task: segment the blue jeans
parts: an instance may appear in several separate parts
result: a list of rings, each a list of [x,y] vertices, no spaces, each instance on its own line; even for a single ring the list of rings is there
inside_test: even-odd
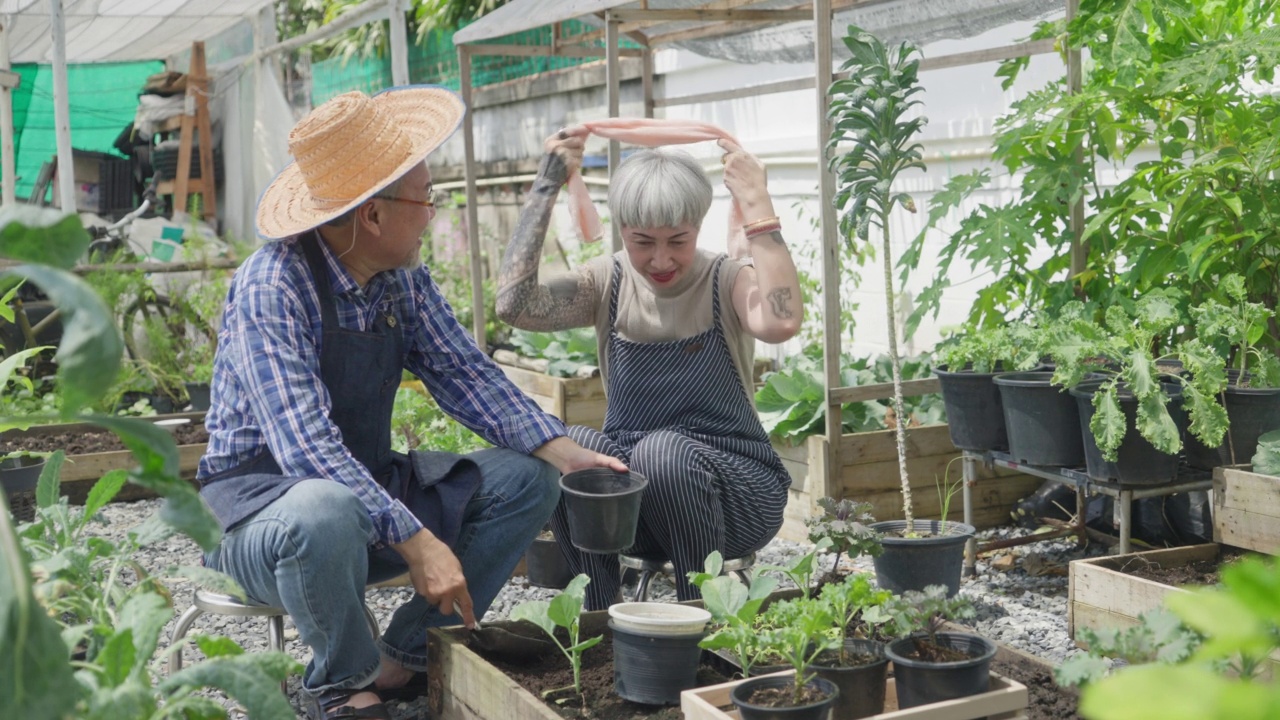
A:
[[[418,594],[398,609],[378,642],[369,635],[363,613],[365,585],[398,576],[409,569],[397,552],[387,546],[373,549],[366,545],[372,525],[364,506],[346,486],[330,480],[312,479],[295,484],[280,498],[225,534],[219,546],[206,556],[206,565],[230,574],[256,602],[283,607],[292,618],[301,639],[313,652],[302,682],[310,692],[365,687],[379,675],[380,651],[412,670],[427,670],[427,629],[461,623],[454,613],[443,614]],[[463,568],[478,619],[483,616],[528,546],[546,522],[559,499],[558,472],[543,461],[514,451],[495,447],[470,454],[482,474],[481,486],[466,508],[460,534],[454,550]]]

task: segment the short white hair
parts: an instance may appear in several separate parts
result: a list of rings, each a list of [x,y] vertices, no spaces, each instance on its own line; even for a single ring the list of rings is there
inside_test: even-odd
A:
[[[610,182],[608,199],[613,221],[621,227],[642,228],[676,227],[687,223],[699,228],[710,207],[712,199],[712,186],[700,164],[688,153],[680,150],[654,149],[637,151],[622,162]]]

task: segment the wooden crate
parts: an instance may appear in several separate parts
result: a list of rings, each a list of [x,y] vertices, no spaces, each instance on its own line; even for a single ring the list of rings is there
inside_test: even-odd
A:
[[[1249,465],[1217,467],[1213,474],[1213,513],[1214,541],[1224,544],[1273,555],[1280,552],[1280,478],[1252,472]]]
[[[598,429],[603,427],[606,403],[602,378],[598,376],[587,378],[558,378],[539,372],[504,364],[498,364],[509,379],[544,410],[571,425],[581,425]]]
[[[866,720],[976,720],[983,717],[992,720],[1018,720],[1026,717],[1024,711],[1028,704],[1028,692],[1024,685],[992,673],[990,680],[990,688],[988,692],[968,697],[901,710],[897,706],[894,678],[888,678],[884,712]],[[739,720],[740,716],[730,698],[730,691],[745,680],[738,680],[718,685],[684,691],[681,697],[681,707],[685,720]],[[791,675],[789,671],[778,676]]]
[[[1073,640],[1079,628],[1098,629],[1108,627],[1123,629],[1137,625],[1139,615],[1161,606],[1166,596],[1173,592],[1184,592],[1181,588],[1126,574],[1121,568],[1152,564],[1162,567],[1177,567],[1200,561],[1218,559],[1221,547],[1215,543],[1194,546],[1156,550],[1072,561],[1069,566],[1068,631]]]
[[[884,430],[842,435],[840,452],[842,463],[837,473],[826,473],[828,444],[826,436],[810,436],[803,445],[793,447],[775,446],[793,479],[783,525],[778,536],[791,541],[807,540],[805,519],[821,514],[816,501],[823,496],[850,498],[872,503],[875,520],[902,519],[895,431]],[[961,454],[951,442],[947,424],[910,428],[907,432],[907,465],[912,487],[916,516],[921,519],[939,519],[941,510],[935,483],[943,478],[948,463]],[[1043,480],[1001,469],[988,470],[979,466],[979,484],[973,489],[975,526],[983,528],[1006,523],[1016,502],[1035,490]],[[951,501],[950,520],[962,520],[962,500],[958,493]],[[962,470],[960,461],[951,466],[953,479]]]

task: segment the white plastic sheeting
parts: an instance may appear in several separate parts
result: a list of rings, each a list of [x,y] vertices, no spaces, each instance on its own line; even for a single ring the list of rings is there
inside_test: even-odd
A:
[[[208,39],[252,15],[265,6],[272,4],[272,0],[61,0],[64,13],[68,63],[106,62],[162,59],[187,49],[193,41]],[[51,63],[53,56],[50,16],[51,0],[0,0],[0,20],[10,27],[10,54],[12,63]]]
[[[835,13],[833,23],[833,51],[838,58],[846,53],[840,41],[852,23],[891,43],[909,40],[919,45],[938,40],[972,37],[991,29],[1017,21],[1037,19],[1063,10],[1064,0],[865,0]],[[658,43],[671,34],[707,29],[708,38],[676,40],[670,44],[703,56],[743,63],[782,62],[813,62],[813,23],[808,21],[779,24],[748,24],[713,20],[651,23],[635,31]],[[456,44],[480,42],[570,19],[603,28],[603,13],[609,9],[630,10],[688,9],[708,6],[706,0],[649,0],[643,3],[633,0],[513,0],[454,34]],[[796,7],[796,0],[765,0],[735,6],[735,10],[760,10]]]

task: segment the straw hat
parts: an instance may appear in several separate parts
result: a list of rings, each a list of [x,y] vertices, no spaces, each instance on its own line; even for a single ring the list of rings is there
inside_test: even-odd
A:
[[[458,95],[444,88],[424,85],[392,88],[370,97],[358,91],[337,96],[313,110],[294,127],[289,136],[289,149],[295,160],[276,177],[261,196],[257,210],[257,229],[262,238],[273,239],[296,235],[338,217],[356,207],[421,162],[456,130],[466,109]]]

